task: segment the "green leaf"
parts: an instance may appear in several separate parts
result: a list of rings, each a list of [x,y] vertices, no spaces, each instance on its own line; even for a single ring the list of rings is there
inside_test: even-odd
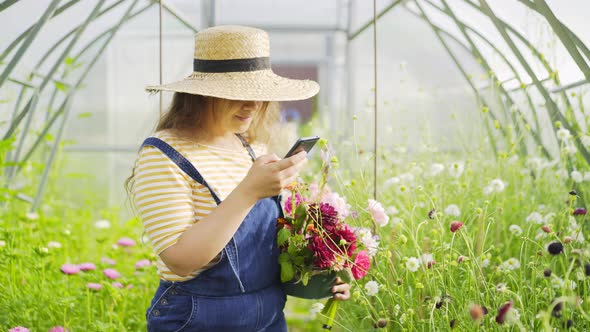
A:
[[[291,263],[287,261],[288,262],[284,262],[280,263],[281,267],[281,282],[286,282],[294,278],[294,271],[293,267]]]
[[[277,245],[280,246],[281,246],[286,243],[291,235],[291,234],[290,230],[286,228],[283,228],[278,232],[277,237]]]
[[[87,118],[91,116],[92,116],[92,112],[84,112],[79,114],[78,113],[78,118]]]
[[[292,244],[289,244],[287,251],[289,255],[294,256],[298,255],[297,254],[297,246]]]
[[[285,253],[281,253],[278,258],[279,265],[285,262],[289,262],[290,261],[289,254]]]

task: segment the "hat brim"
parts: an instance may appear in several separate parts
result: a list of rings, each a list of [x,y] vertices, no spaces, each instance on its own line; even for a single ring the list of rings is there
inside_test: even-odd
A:
[[[183,80],[159,86],[149,86],[144,89],[149,92],[167,91],[180,92],[236,100],[269,101],[281,101],[300,100],[307,99],[316,95],[319,91],[319,85],[315,81],[290,79],[277,75],[271,70],[259,70],[261,71],[218,73],[207,73],[195,72],[191,75]]]

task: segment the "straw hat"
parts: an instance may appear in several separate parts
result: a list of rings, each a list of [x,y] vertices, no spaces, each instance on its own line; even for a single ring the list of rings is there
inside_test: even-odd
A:
[[[197,33],[195,38],[194,66],[192,75],[180,81],[159,86],[149,86],[145,88],[147,92],[168,91],[181,92],[237,100],[268,101],[281,101],[306,99],[318,94],[319,86],[315,81],[290,79],[276,75],[271,69],[270,60],[269,40],[268,35],[265,31],[251,27],[226,25],[209,28]]]

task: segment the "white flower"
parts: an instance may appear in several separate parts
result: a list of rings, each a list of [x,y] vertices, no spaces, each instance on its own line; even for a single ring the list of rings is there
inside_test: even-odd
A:
[[[519,159],[518,155],[514,155],[508,159],[508,163],[511,164],[515,164]]]
[[[430,176],[435,176],[439,174],[444,171],[445,168],[444,165],[443,165],[439,163],[435,163],[431,165],[430,172]]]
[[[559,140],[564,141],[568,140],[571,136],[570,131],[565,128],[560,128],[557,132],[557,136]]]
[[[484,189],[484,195],[486,195],[490,194],[494,192],[503,192],[507,184],[503,181],[500,179],[493,179]]]
[[[370,229],[368,228],[357,228],[359,229],[355,229],[355,234],[358,240],[359,238],[361,242],[366,248],[367,248],[369,257],[373,257],[377,252],[379,243],[378,244],[377,236],[373,236]]]
[[[393,226],[395,226],[402,223],[403,221],[404,220],[398,217],[393,217],[391,221]]]
[[[100,229],[107,229],[111,227],[111,223],[107,220],[106,220],[102,219],[104,220],[99,220],[95,222],[94,227]]]
[[[42,247],[38,249],[43,253],[49,253],[49,249],[46,247]]]
[[[417,271],[420,266],[420,261],[419,259],[414,257],[410,257],[407,261],[406,263],[406,267],[410,272],[414,272]]]
[[[462,162],[455,162],[451,164],[448,170],[449,170],[450,175],[455,178],[457,178],[461,176],[464,171],[464,163]]]
[[[560,169],[555,172],[555,173],[558,178],[563,180],[568,179],[569,175],[568,171],[565,169]]]
[[[387,179],[384,183],[384,188],[387,188],[395,184],[397,184],[401,181],[399,177],[394,177]]]
[[[535,222],[536,224],[540,224],[544,223],[544,221],[543,217],[540,213],[536,212],[532,212],[526,219],[526,222]]]
[[[490,259],[488,258],[483,258],[483,256],[480,260],[480,265],[483,269],[484,268],[488,267],[490,263]]]
[[[71,231],[68,229],[64,229],[63,232],[63,234],[67,235],[71,235]]]
[[[60,243],[56,241],[50,241],[47,246],[49,248],[60,248],[62,247],[61,243]]]
[[[397,316],[399,313],[401,309],[400,305],[398,304],[397,303],[394,307],[393,312],[394,316]]]
[[[517,322],[520,318],[520,313],[517,309],[513,308],[511,308],[507,313],[505,317],[505,320],[507,324],[513,324]]]
[[[578,151],[576,146],[572,143],[567,143],[564,147],[564,152],[569,155],[571,156],[575,154]]]
[[[35,212],[30,212],[26,213],[26,218],[30,220],[35,220],[39,219],[39,214]]]
[[[563,288],[565,284],[563,280],[563,279],[560,278],[554,275],[550,282],[552,286],[552,287],[557,289],[559,288]]]
[[[314,317],[323,310],[324,306],[325,305],[319,302],[317,302],[312,304],[309,311],[313,319],[313,317]]]
[[[590,172],[584,172],[583,179],[584,177],[584,181],[590,181]]]
[[[421,255],[421,263],[426,265],[434,260],[432,254],[426,253]],[[414,272],[413,270],[412,272]]]
[[[507,291],[508,289],[507,285],[504,283],[500,283],[496,285],[496,291],[500,293],[503,293]]]
[[[2,247],[6,246],[6,241],[2,240],[0,240],[0,247]]]
[[[386,213],[389,215],[394,216],[392,215],[397,215],[399,212],[399,210],[394,206],[390,206],[386,208]]]
[[[577,183],[581,183],[583,180],[583,175],[579,171],[575,170],[571,172],[571,177],[573,181]]]
[[[499,269],[503,271],[508,270],[514,270],[520,267],[520,263],[518,259],[514,258],[509,258],[509,259],[502,263],[499,267]]]
[[[529,168],[534,170],[538,170],[542,168],[543,164],[543,160],[541,158],[537,157],[532,157],[527,160],[526,165]]]
[[[370,281],[368,281],[365,285],[365,289],[368,296],[373,296],[377,294],[379,289],[379,284],[376,282],[372,280]]]
[[[445,208],[444,212],[446,215],[458,217],[461,215],[461,212],[458,206],[454,204],[450,204]]]
[[[587,148],[590,147],[590,136],[586,134],[582,136],[581,139],[582,144]]]
[[[513,224],[514,225],[509,226],[509,230],[514,236],[518,236],[522,235],[523,231],[522,228],[517,225]]]

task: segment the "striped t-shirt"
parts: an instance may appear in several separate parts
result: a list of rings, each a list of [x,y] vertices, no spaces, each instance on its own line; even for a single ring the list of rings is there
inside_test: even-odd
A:
[[[157,262],[158,273],[161,279],[176,281],[188,280],[195,277],[202,271],[214,265],[218,258],[186,277],[175,275],[163,262],[159,256],[163,251],[176,243],[184,231],[213,211],[217,206],[208,189],[191,178],[156,147],[147,146],[142,148],[137,159],[133,186],[134,204],[141,218],[146,232],[158,257]],[[251,157],[245,148],[238,151],[203,145],[177,137],[166,131],[161,131],[152,135],[161,139],[173,147],[192,163],[221,200],[225,199],[244,178],[252,165]],[[265,146],[254,144],[252,147],[257,157],[265,153]]]

